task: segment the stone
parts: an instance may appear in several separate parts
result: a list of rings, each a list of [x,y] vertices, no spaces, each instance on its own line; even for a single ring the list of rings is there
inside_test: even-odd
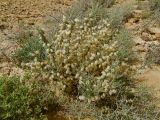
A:
[[[143,32],[141,36],[142,39],[146,41],[150,41],[153,40],[152,37],[152,35],[146,32]]]
[[[87,118],[82,119],[85,120],[91,120],[93,119]]]
[[[136,51],[141,52],[146,52],[147,50],[144,46],[140,45],[136,46]]]
[[[80,100],[84,101],[85,99],[85,97],[83,96],[79,96],[79,100]]]
[[[144,45],[147,47],[148,47],[153,44],[156,45],[160,45],[160,42],[156,41],[149,41]]]
[[[7,28],[8,26],[6,24],[2,23],[1,25],[0,23],[0,30],[3,30]]]
[[[136,18],[138,18],[142,17],[143,11],[141,10],[134,10],[133,12],[133,16]]]
[[[144,12],[141,10],[134,10],[133,12],[137,14],[142,14]]]
[[[125,27],[130,30],[135,30],[137,28],[137,24],[135,23],[131,23],[127,22],[129,23],[125,23]]]
[[[137,36],[132,40],[134,41],[136,45],[145,45],[146,41],[144,41],[141,37]]]
[[[132,24],[133,23],[135,23],[136,19],[134,18],[132,18],[127,21]]]
[[[148,31],[153,34],[160,34],[160,28],[155,28],[157,27],[153,28],[155,27],[152,27],[148,28]]]
[[[160,33],[156,33],[155,36],[156,38],[160,39]]]

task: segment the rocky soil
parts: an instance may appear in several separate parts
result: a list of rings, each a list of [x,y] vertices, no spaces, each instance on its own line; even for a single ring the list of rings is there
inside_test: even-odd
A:
[[[46,23],[46,21],[51,19],[52,20],[54,15],[60,13],[58,12],[62,12],[71,5],[72,0],[0,0],[0,75],[1,73],[10,74],[17,74],[22,72],[22,71],[15,67],[13,65],[9,58],[10,56],[13,52],[18,46],[14,40],[13,38],[20,32],[24,32],[22,27],[26,26],[29,28],[33,28],[33,29],[37,27],[43,28]],[[55,26],[47,25],[50,27],[54,27]]]
[[[19,26],[22,24],[26,24],[31,27],[40,26],[38,27],[43,27],[47,20],[50,19],[57,13],[64,10],[70,6],[73,0],[0,0],[0,74],[3,73],[10,75],[11,74],[20,74],[24,72],[22,71],[16,67],[14,67],[12,63],[8,57],[17,47],[18,45],[13,41],[11,39],[14,35],[14,33],[19,31]],[[125,24],[125,27],[133,34],[133,38],[135,42],[135,46],[133,46],[133,49],[137,54],[139,58],[139,65],[144,63],[144,67],[141,73],[139,79],[140,81],[144,81],[148,84],[147,85],[155,89],[156,90],[155,95],[156,96],[160,98],[160,66],[157,65],[150,68],[146,67],[144,62],[147,54],[150,49],[152,44],[160,46],[160,28],[157,24],[152,24],[148,25],[146,21],[146,17],[149,11],[146,11],[146,7],[148,7],[148,0],[143,0],[145,1],[141,1],[141,4],[146,5],[145,10],[142,8],[140,9],[137,4],[137,6],[135,6],[132,17],[127,20]],[[160,58],[158,61],[160,65]]]
[[[154,19],[152,19],[148,20],[147,16],[144,15],[150,14],[149,10],[149,8],[147,12],[147,8],[149,4],[148,0],[144,0],[139,3],[137,7],[133,12],[133,15],[131,19],[130,17],[126,23],[125,22],[125,26],[133,35],[133,39],[135,43],[135,46],[133,46],[133,49],[137,54],[139,58],[138,64],[141,65],[143,64],[143,68],[140,70],[140,74],[138,78],[139,82],[144,82],[145,84],[153,89],[154,89],[154,95],[156,99],[157,105],[160,106],[160,64],[160,27],[158,23],[157,25]],[[156,64],[152,65],[149,68],[147,65],[147,60],[151,58],[149,57],[154,57],[154,60]],[[142,5],[144,8],[141,8],[139,4],[143,4]],[[151,56],[148,56],[149,53],[151,53]]]
[[[20,25],[37,26],[41,26],[47,19],[51,18],[57,13],[60,11],[62,12],[66,8],[69,6],[70,6],[72,0],[0,0],[0,40],[1,44],[0,45],[0,49],[4,49],[5,48],[9,49],[12,46],[14,46],[12,42],[10,41],[6,41],[13,37],[13,34],[17,32],[18,32],[19,28]]]

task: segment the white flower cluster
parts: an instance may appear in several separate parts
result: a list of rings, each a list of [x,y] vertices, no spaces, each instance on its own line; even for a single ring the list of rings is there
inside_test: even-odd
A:
[[[92,101],[95,101],[106,96],[106,94],[112,95],[116,94],[116,90],[109,85],[115,77],[115,74],[120,71],[126,72],[129,67],[126,63],[120,64],[117,58],[117,47],[118,42],[111,39],[112,31],[109,24],[104,20],[100,21],[96,23],[91,17],[87,17],[82,20],[76,19],[73,21],[68,21],[64,15],[63,19],[63,23],[59,25],[61,26],[59,30],[55,36],[57,38],[53,42],[49,44],[44,43],[44,45],[46,56],[45,60],[43,62],[39,62],[36,57],[32,63],[27,63],[26,66],[28,66],[35,75],[40,75],[42,80],[49,80],[53,83],[58,86],[59,84],[59,90],[64,91],[70,86],[67,85],[72,83],[77,84],[78,94],[80,99],[81,98]],[[39,53],[37,50],[34,56]],[[73,91],[74,91],[74,88],[69,88]]]

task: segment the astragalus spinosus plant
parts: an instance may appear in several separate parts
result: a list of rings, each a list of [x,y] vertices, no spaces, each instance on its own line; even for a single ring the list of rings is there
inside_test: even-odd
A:
[[[31,53],[34,57],[34,61],[27,63],[22,63],[21,66],[31,71],[33,78],[39,78],[42,82],[52,84],[53,86],[53,91],[58,94],[59,97],[65,95],[76,98],[82,100],[90,102],[94,102],[114,96],[120,97],[121,95],[129,92],[133,88],[130,86],[131,80],[130,76],[131,74],[132,68],[127,62],[119,60],[118,53],[118,40],[112,39],[115,35],[107,21],[104,20],[96,21],[90,16],[82,20],[76,19],[73,21],[67,21],[65,15],[63,18],[63,22],[59,26],[59,30],[54,37],[57,38],[50,43],[44,42],[43,46],[45,49],[45,57],[43,61],[39,61],[36,56],[40,55],[40,51],[36,51],[35,53]]]

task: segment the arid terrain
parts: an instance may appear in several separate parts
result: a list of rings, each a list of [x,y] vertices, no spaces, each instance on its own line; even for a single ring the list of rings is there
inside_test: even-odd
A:
[[[11,46],[11,49],[14,43],[6,40],[13,38],[14,34],[18,32],[19,32],[19,28],[24,25],[32,27],[34,26],[41,27],[45,24],[43,23],[49,19],[53,19],[52,17],[59,12],[60,12],[64,11],[67,7],[71,5],[71,1],[74,1],[72,0],[33,0],[1,0],[0,3],[0,33],[1,49],[10,49]]]
[[[55,14],[60,13],[63,11],[73,3],[73,0],[23,0],[1,0],[0,3],[0,41],[1,41],[0,45],[0,49],[9,54],[15,49],[17,45],[14,41],[10,40],[10,38],[12,38],[16,32],[19,32],[19,28],[21,24],[27,25],[30,26],[38,26],[43,27],[45,23],[48,19],[52,19],[53,18]],[[153,40],[146,40],[146,41],[143,39],[148,39],[144,32],[144,36],[140,37],[141,24],[142,26],[143,22],[141,18],[143,13],[143,10],[135,10],[135,15],[133,18],[129,19],[127,23],[126,22],[126,27],[132,31],[135,35],[135,39],[138,45],[137,44],[136,48],[142,56],[143,59],[143,57],[147,48],[144,46],[153,42],[151,41]],[[152,74],[153,72],[152,70],[151,72],[151,76],[154,76],[152,77],[147,77],[145,78],[149,79],[151,83],[153,81],[153,84],[157,85],[154,81],[156,81],[160,80],[160,78],[158,74],[160,74],[157,70],[156,75]],[[146,75],[142,75],[145,76],[150,76],[150,71],[146,73]],[[159,35],[159,30],[160,28],[156,29]],[[121,0],[119,0],[119,4],[120,3],[124,2]],[[155,36],[150,37],[155,39]],[[145,5],[147,2],[144,1]],[[156,40],[152,41],[155,42],[156,44]],[[2,63],[1,66],[3,66]]]
[[[74,0],[0,0],[0,75],[2,74],[11,75],[15,74],[19,75],[23,74],[23,70],[14,65],[11,59],[10,59],[12,54],[20,45],[14,40],[19,32],[23,31],[22,27],[31,29],[36,30],[34,29],[40,28],[47,32],[53,27],[50,23],[55,17],[55,15],[60,14],[69,8],[73,4]],[[134,5],[134,9],[131,16],[124,21],[123,20],[124,27],[134,36],[132,36],[135,43],[133,46],[133,51],[137,54],[138,58],[138,63],[136,60],[136,66],[141,66],[139,65],[144,64],[143,68],[139,69],[138,80],[138,84],[145,83],[149,87],[153,88],[155,91],[155,97],[160,99],[160,68],[159,63],[151,67],[147,67],[144,62],[147,54],[152,44],[160,45],[160,27],[151,20],[151,25],[148,25],[146,29],[143,24],[148,24],[148,21],[146,19],[148,14],[146,10],[150,8],[148,8],[149,0],[145,0],[140,2],[144,8],[141,8],[140,3]],[[115,6],[123,4],[127,1],[124,0],[117,0]],[[59,120],[62,118],[55,118],[55,116],[50,115],[50,120]],[[156,104],[160,107],[160,102],[156,100]],[[92,120],[90,119],[83,119],[86,120]],[[157,61],[160,62],[160,60]]]
[[[3,60],[4,57],[2,52],[3,52],[8,56],[12,55],[11,54],[18,46],[14,40],[14,37],[18,35],[17,34],[25,29],[25,26],[29,28],[31,28],[35,29],[36,27],[38,28],[42,28],[46,30],[49,28],[53,28],[52,24],[47,25],[50,26],[47,28],[45,22],[46,24],[46,21],[54,19],[55,14],[60,14],[67,9],[67,7],[71,6],[71,2],[72,4],[73,0],[26,0],[0,0],[0,51],[0,60]],[[2,69],[1,73],[8,73],[9,69],[12,68],[17,70],[12,70],[15,72],[19,71],[15,68],[11,67],[13,66],[7,63],[9,62],[4,61],[3,63],[1,61],[0,68],[1,69]]]

